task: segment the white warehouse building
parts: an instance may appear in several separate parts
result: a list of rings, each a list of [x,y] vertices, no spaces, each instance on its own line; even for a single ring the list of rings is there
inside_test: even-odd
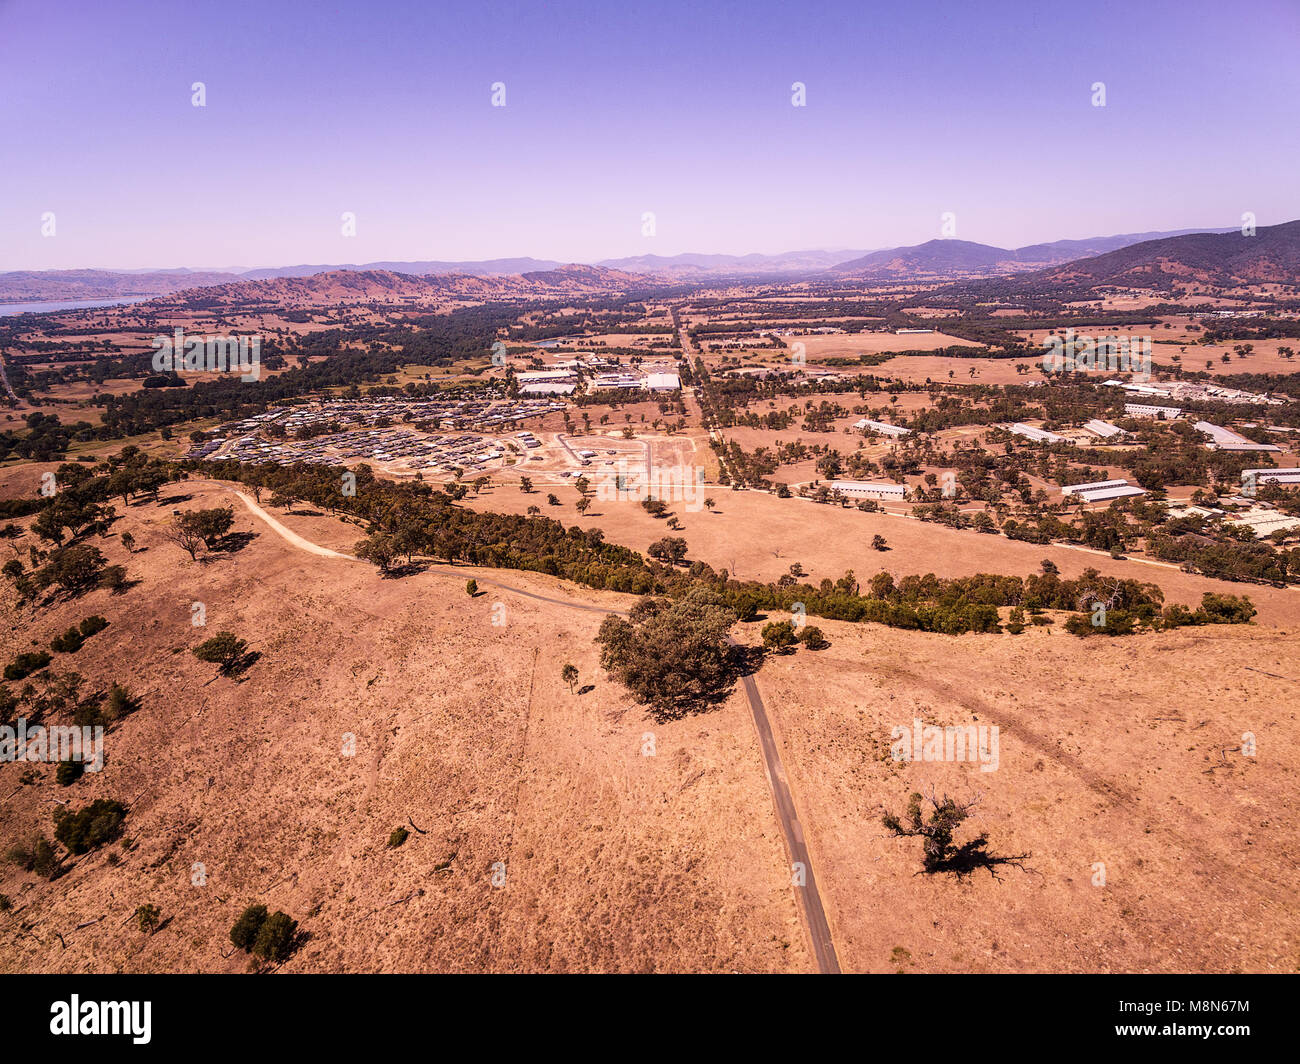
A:
[[[1211,437],[1211,441],[1207,446],[1213,450],[1248,451],[1266,451],[1277,452],[1281,449],[1274,445],[1257,443],[1229,429],[1204,421],[1198,421],[1195,425],[1197,430]]]
[[[1272,467],[1268,468],[1248,469],[1242,471],[1243,480],[1248,476],[1252,477],[1258,482],[1269,481],[1284,484],[1300,484],[1300,468],[1281,468]]]
[[[854,424],[853,428],[860,431],[867,430],[895,437],[903,437],[911,434],[911,430],[901,427],[864,418]]]
[[[1073,496],[1090,503],[1146,494],[1146,490],[1129,484],[1125,478],[1105,481],[1062,486],[1062,496]]]
[[[1083,424],[1084,429],[1104,439],[1108,439],[1125,434],[1123,430],[1114,425],[1099,419],[1091,419]]]
[[[650,391],[675,391],[680,390],[681,386],[679,374],[674,372],[650,372],[645,379],[645,388]]]
[[[844,480],[831,481],[829,485],[832,490],[846,496],[855,497],[867,497],[905,500],[907,485],[881,482],[845,481]]]
[[[1068,443],[1073,442],[1066,438],[1051,432],[1021,423],[1015,423],[1007,427],[1012,434],[1021,436],[1036,442],[1055,443]]]
[[[1175,408],[1157,405],[1134,403],[1126,403],[1124,409],[1127,415],[1137,417],[1163,418],[1167,420],[1177,419],[1182,413],[1181,408]]]

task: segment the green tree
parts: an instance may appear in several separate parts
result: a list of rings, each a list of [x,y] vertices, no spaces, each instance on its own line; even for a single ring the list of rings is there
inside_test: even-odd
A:
[[[781,652],[794,645],[798,640],[793,624],[789,621],[768,622],[761,630],[761,636],[763,644],[767,649]]]
[[[256,942],[258,935],[268,916],[266,905],[256,904],[247,907],[233,925],[229,936],[232,943],[239,949],[245,952],[250,952]]]
[[[378,567],[383,574],[389,572],[399,553],[394,537],[386,533],[379,532],[358,542],[354,547],[354,553],[359,558],[370,562]]]
[[[233,507],[216,508],[188,511],[178,518],[178,526],[190,530],[210,551],[223,538],[227,535],[233,525],[234,515]]]
[[[107,842],[112,841],[120,835],[127,810],[121,802],[104,799],[97,799],[76,813],[64,807],[54,812],[55,837],[74,854],[83,854]]]
[[[139,929],[147,935],[151,935],[159,928],[161,921],[161,911],[157,906],[145,903],[137,907],[134,914]]]
[[[98,548],[88,544],[77,544],[57,550],[44,570],[44,576],[51,582],[74,594],[78,594],[94,586],[99,580],[107,562]]]
[[[668,564],[680,564],[685,561],[688,548],[687,542],[682,537],[664,537],[651,544],[648,550],[649,555]]]
[[[281,962],[287,959],[293,951],[298,926],[297,922],[284,913],[277,911],[266,918],[259,930],[252,949],[254,955],[268,962]]]
[[[814,651],[824,649],[830,645],[819,626],[805,625],[800,630],[799,637],[807,649]]]
[[[248,649],[247,643],[229,631],[221,631],[198,646],[192,649],[192,653],[198,660],[219,665],[223,673],[230,674],[236,672]]]
[[[611,614],[602,624],[595,639],[601,650],[601,666],[661,719],[669,719],[724,696],[734,681],[737,666],[727,638],[737,616],[717,594],[704,587],[693,587],[682,597],[647,615],[627,621]]]

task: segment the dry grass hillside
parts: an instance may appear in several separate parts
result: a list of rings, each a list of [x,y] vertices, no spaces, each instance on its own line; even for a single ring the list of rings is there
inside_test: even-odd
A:
[[[657,725],[599,670],[592,639],[604,608],[626,608],[628,600],[517,572],[476,571],[483,593],[470,599],[463,574],[436,572],[385,580],[363,562],[314,556],[290,544],[216,483],[198,482],[165,488],[161,503],[122,507],[114,532],[132,531],[137,552],[99,541],[137,583],[118,596],[102,590],[34,612],[7,602],[3,616],[5,661],[96,612],[112,623],[74,655],[56,654],[53,670],[131,686],[143,706],[108,733],[105,770],[62,789],[47,764],[25,785],[21,765],[0,765],[0,845],[49,831],[54,802],[115,798],[130,805],[125,842],[71,860],[53,882],[0,863],[2,968],[7,971],[243,971],[227,934],[251,901],[291,913],[308,936],[285,971],[809,971],[812,967],[748,705],[739,692],[717,710]],[[1022,636],[946,637],[827,622],[830,648],[769,659],[757,677],[775,727],[842,967],[851,971],[1295,971],[1300,964],[1300,929],[1294,909],[1298,658],[1293,630],[1280,615],[1261,625],[1085,641],[1032,628]],[[988,832],[995,853],[1030,855],[1024,864],[966,878],[920,876],[920,842],[889,837],[879,823],[882,810],[901,811],[912,788],[979,798],[973,830]],[[890,729],[919,717],[930,724],[998,724],[998,771],[967,764],[894,762]],[[160,536],[172,510],[233,502],[246,546],[197,564]],[[240,633],[260,656],[241,679],[224,678],[188,650],[221,628]],[[346,551],[360,531],[333,518],[275,511],[273,516],[311,542]],[[143,902],[161,908],[165,926],[147,938],[130,918]],[[38,467],[6,473],[8,495],[31,489]],[[577,693],[559,678],[565,661],[581,672]],[[191,626],[191,603],[205,603],[206,628]],[[1257,736],[1256,756],[1241,754],[1243,732]],[[386,846],[396,826],[411,831],[402,847]],[[693,528],[723,517],[692,515]]]
[[[293,548],[240,506],[235,529],[256,536],[244,549],[202,564],[162,541],[158,526],[174,510],[231,499],[225,491],[181,485],[164,492],[162,505],[133,505],[114,528],[135,534],[137,552],[104,547],[139,583],[121,596],[102,591],[32,614],[9,606],[4,617],[6,660],[94,612],[112,623],[75,655],[56,655],[54,671],[77,670],[92,684],[125,683],[142,699],[143,707],[108,733],[106,768],[64,790],[45,764],[35,785],[20,785],[21,765],[0,766],[2,846],[49,827],[55,800],[117,799],[128,803],[127,844],[85,854],[53,883],[0,864],[0,887],[15,907],[0,916],[1,967],[10,971],[239,971],[245,966],[226,936],[243,906],[257,900],[299,918],[309,938],[285,968],[304,971],[501,971],[806,970],[809,964],[748,709],[737,697],[713,714],[656,725],[598,674],[592,638],[602,616],[492,589],[470,600],[462,579],[432,574],[384,581],[365,563],[314,557]],[[224,678],[188,650],[220,628],[241,634],[261,656],[240,681]],[[137,905],[148,902],[161,907],[167,925],[147,939],[129,921]],[[509,573],[513,584],[541,595],[572,597],[552,579]],[[592,692],[572,694],[558,674],[572,660]],[[205,603],[207,628],[191,626],[191,603]],[[385,845],[398,825],[411,832],[400,849]],[[206,886],[192,885],[194,865],[206,866]],[[641,755],[646,732],[653,732],[655,756]],[[354,757],[340,754],[349,732],[356,737]],[[497,863],[505,864],[505,886],[491,884]]]

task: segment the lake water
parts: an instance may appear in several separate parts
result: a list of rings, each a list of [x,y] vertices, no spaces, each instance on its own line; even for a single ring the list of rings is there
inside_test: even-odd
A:
[[[126,305],[144,301],[156,296],[137,296],[133,297],[105,300],[63,301],[18,303],[0,304],[0,316],[9,316],[25,313],[45,313],[102,307]]]

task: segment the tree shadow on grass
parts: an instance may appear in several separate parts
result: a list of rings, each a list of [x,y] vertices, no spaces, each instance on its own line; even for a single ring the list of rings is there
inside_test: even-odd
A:
[[[208,556],[225,555],[235,554],[241,551],[258,538],[259,533],[252,531],[232,532],[223,537],[211,547]]]
[[[390,565],[386,570],[381,570],[380,575],[382,579],[400,579],[417,575],[426,571],[433,564],[430,560],[417,559],[412,561],[399,564]]]
[[[223,674],[239,682],[246,678],[245,673],[263,656],[259,651],[248,650],[220,669]]]
[[[926,866],[915,875],[950,873],[961,879],[979,869],[984,869],[995,879],[1001,880],[995,869],[1002,866],[1010,866],[1025,870],[1024,862],[1031,854],[1009,855],[999,855],[988,852],[988,837],[982,834],[942,857],[928,862]]]

